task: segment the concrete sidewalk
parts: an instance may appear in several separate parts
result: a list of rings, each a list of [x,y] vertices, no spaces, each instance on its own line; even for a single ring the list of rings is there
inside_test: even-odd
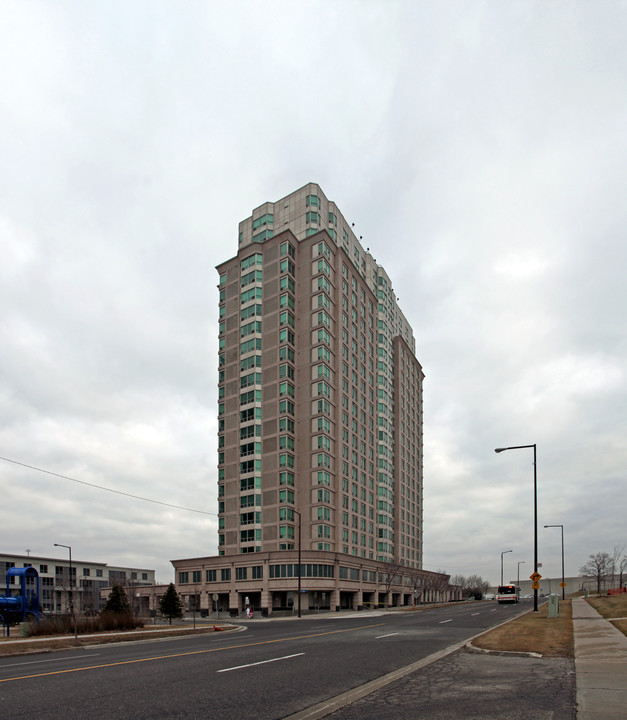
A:
[[[627,638],[582,598],[572,600],[572,609],[575,649],[575,661],[577,692],[577,720],[615,720],[627,718]]]

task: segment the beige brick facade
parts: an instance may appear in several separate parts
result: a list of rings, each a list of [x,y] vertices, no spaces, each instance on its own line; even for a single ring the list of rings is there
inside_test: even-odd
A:
[[[298,549],[308,557],[302,564],[335,567],[336,576],[312,579],[305,603],[319,605],[321,591],[330,605],[378,603],[381,596],[380,579],[391,566],[419,572],[422,566],[422,368],[417,360],[412,330],[400,309],[389,277],[359,240],[335,204],[313,183],[277,202],[263,204],[239,225],[238,255],[219,265],[219,556],[269,571],[263,558],[290,557]],[[294,593],[294,579],[264,576],[267,585],[257,583],[260,595],[261,607],[271,610],[275,604],[271,593]],[[241,593],[234,579],[215,591],[231,609],[239,606]],[[352,594],[341,599],[340,568],[352,568]],[[401,581],[395,596],[405,602],[414,598]],[[193,573],[191,561],[173,561],[179,573]],[[378,578],[364,585],[363,571]],[[200,574],[210,569],[207,557]],[[220,558],[213,559],[215,567],[221,569]],[[202,582],[200,596],[207,592]]]

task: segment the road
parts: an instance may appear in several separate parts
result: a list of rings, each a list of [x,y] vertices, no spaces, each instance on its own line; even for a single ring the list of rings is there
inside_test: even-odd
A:
[[[259,719],[264,720],[283,718],[444,649],[530,609],[528,602],[512,606],[486,602],[455,605],[420,612],[360,613],[347,616],[324,615],[317,618],[249,621],[243,632],[216,633],[180,638],[89,647],[59,652],[0,658],[0,703],[10,718],[81,720],[87,717],[104,719],[215,718],[221,720]]]

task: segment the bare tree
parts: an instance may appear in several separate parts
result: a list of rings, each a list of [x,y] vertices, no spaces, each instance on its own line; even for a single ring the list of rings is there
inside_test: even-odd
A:
[[[414,606],[422,596],[424,591],[424,580],[422,575],[418,570],[414,570],[410,572],[410,576],[412,585],[412,590],[413,602]]]
[[[616,587],[616,581],[618,578],[618,587],[622,587],[622,582],[625,562],[624,549],[624,545],[621,546],[615,545],[611,557],[611,584]]]
[[[489,583],[479,576],[477,575],[473,575],[466,577],[459,575],[451,577],[450,584],[454,586],[462,587],[463,597],[467,598],[472,596],[479,601],[486,593],[489,588]]]
[[[442,570],[439,570],[434,573],[429,573],[425,579],[425,590],[432,591],[432,602],[438,602],[436,594],[440,594],[440,596],[450,588],[449,581],[450,576]]]
[[[471,595],[470,591],[468,587],[468,581],[464,576],[460,575],[456,575],[451,577],[449,582],[451,587],[455,588],[455,589],[459,588],[461,591],[461,595],[462,599],[466,599]]]
[[[384,568],[383,579],[385,587],[386,597],[386,603],[389,603],[389,595],[391,587],[394,582],[400,582],[399,573],[404,566],[402,562],[384,562]]]
[[[482,599],[487,592],[489,588],[489,583],[480,576],[476,575],[472,575],[467,578],[467,587],[470,593],[474,595],[476,599]]]
[[[465,589],[466,578],[464,576],[460,575],[456,575],[451,577],[450,584],[456,586],[460,587],[463,589]]]
[[[594,578],[596,582],[597,590],[597,594],[601,594],[601,586],[612,570],[612,557],[606,552],[598,552],[593,554],[589,555],[588,562],[580,568],[580,572],[584,575]]]

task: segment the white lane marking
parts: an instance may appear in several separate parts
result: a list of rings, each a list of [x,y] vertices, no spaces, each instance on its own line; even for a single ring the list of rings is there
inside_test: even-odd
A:
[[[100,655],[100,652],[95,654],[88,654],[79,656],[75,656],[59,658],[45,660],[41,660],[25,662],[2,665],[0,667],[4,668],[21,666],[26,665],[42,664],[44,663],[59,662],[63,660],[77,659],[81,658],[94,657]]]
[[[449,620],[440,621],[439,624],[443,624],[449,622],[453,621],[451,620],[453,619],[447,619]]]
[[[255,666],[278,661],[292,658],[300,656],[306,653],[299,653],[295,654],[266,660],[239,666],[236,666],[219,670],[218,669],[217,673],[229,672],[227,671],[242,669]]]
[[[398,632],[394,632],[388,634],[375,637],[375,639],[379,639],[388,637],[400,634]]]
[[[481,614],[478,612],[474,613],[471,613],[471,616],[475,616]]]

